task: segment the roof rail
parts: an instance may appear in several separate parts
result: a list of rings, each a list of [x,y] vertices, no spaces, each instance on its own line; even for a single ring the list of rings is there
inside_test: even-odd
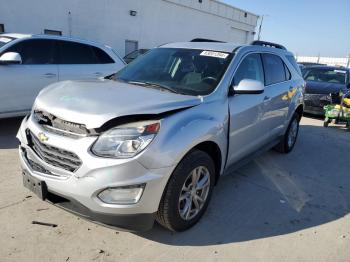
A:
[[[287,50],[287,48],[282,45],[270,42],[262,41],[254,41],[250,44],[253,45],[268,47],[275,48],[285,50]]]
[[[212,42],[225,43],[225,42],[217,40],[208,39],[202,38],[196,38],[194,39],[193,39],[189,42]]]

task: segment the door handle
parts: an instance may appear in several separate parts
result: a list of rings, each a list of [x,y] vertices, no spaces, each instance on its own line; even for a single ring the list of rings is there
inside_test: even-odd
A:
[[[52,78],[58,76],[56,74],[52,73],[47,73],[43,75],[45,76],[44,77],[48,78]]]
[[[99,77],[103,75],[101,72],[95,72],[94,75]]]

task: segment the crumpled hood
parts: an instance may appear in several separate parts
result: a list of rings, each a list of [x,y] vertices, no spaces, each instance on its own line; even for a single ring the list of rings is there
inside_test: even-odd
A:
[[[334,83],[330,83],[311,81],[307,81],[306,83],[306,87],[305,92],[308,94],[325,94],[336,93],[342,90],[346,90],[346,86],[341,84]]]
[[[109,80],[95,80],[91,81],[69,81],[59,82],[49,86],[40,92],[35,102],[35,108],[39,110],[43,110],[64,120],[81,124],[85,124],[88,129],[101,127],[105,123],[110,120],[118,117],[125,116],[149,114],[158,114],[170,111],[198,105],[202,102],[201,97],[187,96],[151,88],[138,86]]]

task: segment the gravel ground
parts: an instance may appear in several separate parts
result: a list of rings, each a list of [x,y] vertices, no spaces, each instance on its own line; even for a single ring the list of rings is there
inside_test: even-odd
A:
[[[293,152],[288,155],[281,155],[271,150],[235,172],[222,178],[215,189],[213,198],[207,212],[198,225],[184,233],[171,233],[157,225],[150,231],[138,234],[118,231],[93,224],[39,200],[22,186],[15,134],[20,123],[20,119],[0,120],[0,261],[172,261],[270,261],[315,261],[350,262],[350,256],[350,133],[339,126],[326,129],[322,127],[322,121],[310,118],[303,118],[299,139]],[[56,228],[30,224],[33,220],[58,224]]]

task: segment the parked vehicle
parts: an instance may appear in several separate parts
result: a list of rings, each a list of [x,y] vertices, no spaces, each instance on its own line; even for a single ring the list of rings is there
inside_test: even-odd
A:
[[[324,106],[325,114],[324,127],[328,127],[328,125],[332,122],[336,124],[343,123],[345,124],[349,131],[350,131],[350,91],[349,89],[346,93],[342,93],[334,94],[331,95],[331,103],[328,105]],[[334,96],[339,96],[335,98],[334,100]]]
[[[346,92],[350,87],[350,69],[341,67],[321,66],[314,66],[312,67],[308,67],[305,72],[304,77],[306,81],[305,100],[305,112],[317,115],[324,115],[324,106],[331,104],[331,93]]]
[[[137,50],[136,50],[126,55],[123,59],[127,64],[128,64],[134,60],[138,57],[144,54],[150,50],[148,49],[139,49]]]
[[[91,220],[129,230],[145,230],[151,228],[155,219],[163,226],[174,231],[185,230],[197,223],[207,208],[214,186],[222,175],[230,172],[260,150],[275,147],[279,152],[287,153],[292,150],[297,139],[299,124],[303,111],[303,89],[305,84],[293,55],[282,46],[258,41],[250,45],[238,46],[230,43],[198,42],[172,43],[155,48],[117,73],[112,80],[103,80],[57,83],[43,90],[37,98],[31,115],[24,119],[17,136],[21,143],[19,150],[25,186],[35,192],[39,197]]]
[[[41,89],[52,83],[64,80],[94,79],[112,74],[121,69],[125,64],[119,56],[109,47],[88,41],[77,39],[58,36],[42,35],[8,34],[0,34],[0,77],[1,81],[0,86],[0,118],[24,115],[29,112],[37,95]]]

